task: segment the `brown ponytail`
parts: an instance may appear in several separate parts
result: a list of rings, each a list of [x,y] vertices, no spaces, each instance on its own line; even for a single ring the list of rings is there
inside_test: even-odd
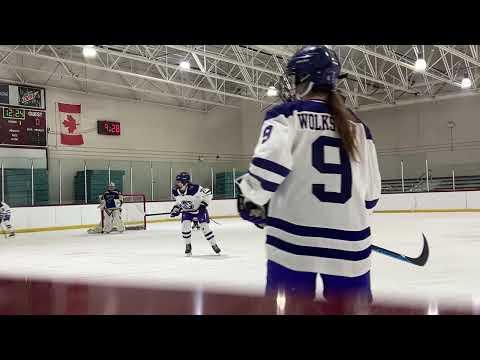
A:
[[[350,114],[340,96],[336,92],[331,92],[328,97],[328,101],[335,123],[336,129],[342,141],[342,146],[348,154],[351,159],[356,160],[357,151],[357,147],[355,135],[355,127],[351,124],[349,120],[352,119],[352,115]]]

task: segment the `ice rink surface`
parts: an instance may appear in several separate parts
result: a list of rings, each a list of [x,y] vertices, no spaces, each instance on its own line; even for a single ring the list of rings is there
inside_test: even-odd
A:
[[[156,287],[201,288],[233,293],[245,293],[262,294],[265,282],[265,261],[264,232],[250,224],[237,219],[218,219],[220,226],[212,222],[211,226],[222,249],[222,256],[215,255],[200,231],[192,231],[193,257],[184,257],[184,243],[181,237],[179,221],[150,224],[147,231],[129,231],[122,234],[92,235],[86,233],[86,229],[62,231],[18,234],[16,238],[0,239],[0,276],[75,280]],[[419,255],[422,245],[421,232],[425,233],[430,245],[430,259],[425,267],[416,267],[376,253],[372,254],[372,284],[374,295],[391,298],[420,299],[440,298],[460,302],[480,299],[480,213],[411,213],[407,214],[372,214],[372,231],[374,244],[414,257]],[[318,294],[322,289],[321,281],[318,282]]]

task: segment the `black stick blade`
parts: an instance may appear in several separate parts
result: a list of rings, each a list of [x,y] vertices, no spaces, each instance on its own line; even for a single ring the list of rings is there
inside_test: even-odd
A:
[[[424,234],[422,232],[423,240],[423,248],[421,253],[419,257],[415,258],[407,257],[409,261],[410,262],[418,266],[423,266],[427,263],[429,256],[429,248],[427,240]]]
[[[419,266],[423,266],[427,263],[429,256],[429,248],[428,243],[424,234],[422,232],[423,240],[423,248],[421,253],[419,257],[413,258],[381,247],[374,245],[371,246],[372,250],[391,257],[396,259],[402,261],[415,265]]]

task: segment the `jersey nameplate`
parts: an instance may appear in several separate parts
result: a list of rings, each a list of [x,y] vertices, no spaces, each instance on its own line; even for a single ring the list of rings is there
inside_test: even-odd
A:
[[[332,116],[328,114],[308,113],[296,113],[299,120],[300,127],[301,129],[320,130],[328,130],[335,131],[335,124],[334,120]]]

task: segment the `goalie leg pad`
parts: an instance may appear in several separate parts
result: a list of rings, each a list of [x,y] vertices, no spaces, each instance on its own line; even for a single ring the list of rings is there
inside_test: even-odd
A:
[[[113,226],[120,232],[126,231],[125,230],[125,226],[121,218],[121,210],[119,209],[115,209],[117,210],[113,210],[112,216]]]
[[[109,233],[112,231],[113,227],[113,214],[111,210],[104,209],[106,210],[103,211],[104,215],[103,229],[104,233]]]

